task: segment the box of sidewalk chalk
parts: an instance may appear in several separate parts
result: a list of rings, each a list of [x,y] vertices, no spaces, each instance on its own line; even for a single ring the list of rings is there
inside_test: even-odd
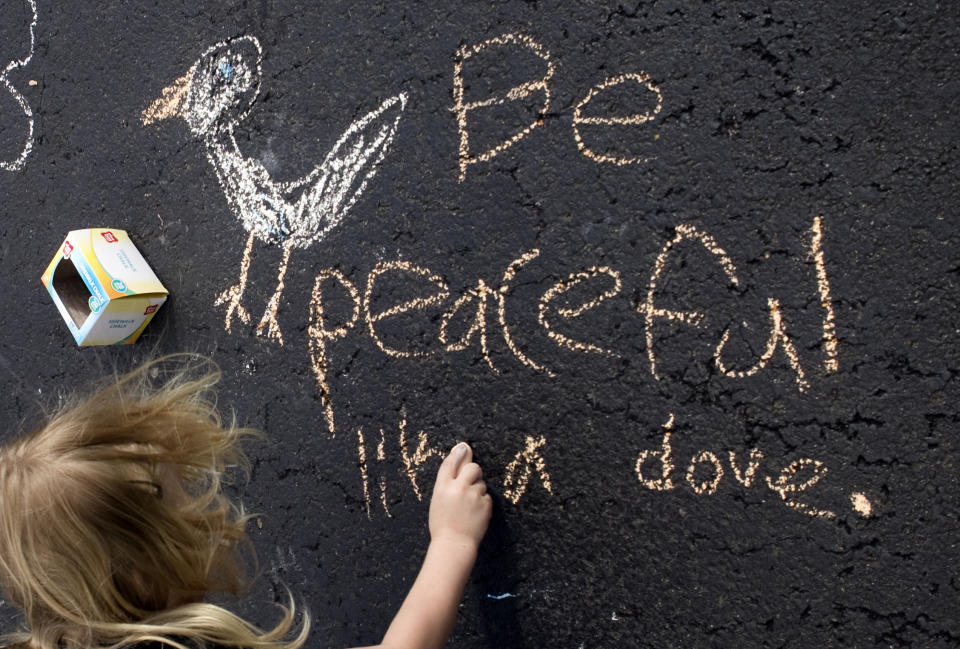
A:
[[[169,294],[124,230],[108,228],[90,228],[69,232],[41,279],[78,344],[83,346],[133,343],[140,335]]]

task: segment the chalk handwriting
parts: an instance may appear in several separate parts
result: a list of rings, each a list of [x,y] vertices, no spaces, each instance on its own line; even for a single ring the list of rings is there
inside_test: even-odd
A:
[[[687,482],[696,494],[700,495],[710,495],[716,492],[724,473],[723,468],[716,454],[708,450],[704,450],[692,458],[688,467],[686,478]],[[695,476],[699,466],[707,463],[711,464],[713,473],[710,480],[696,481]]]
[[[33,112],[25,98],[13,84],[9,77],[10,73],[29,64],[34,54],[35,46],[35,30],[38,18],[37,6],[35,0],[27,0],[31,10],[31,21],[28,28],[30,42],[28,55],[21,59],[15,59],[7,63],[0,75],[0,80],[17,103],[27,120],[27,133],[20,151],[15,159],[0,161],[0,168],[9,171],[18,171],[23,168],[32,150],[33,144],[34,122]],[[36,85],[31,80],[31,85]]]
[[[507,312],[517,274],[541,255],[537,248],[524,253],[509,264],[496,286],[481,278],[464,290],[454,293],[442,274],[407,261],[380,262],[368,273],[363,293],[339,270],[327,268],[316,276],[310,304],[310,360],[323,406],[328,432],[335,435],[333,399],[328,379],[330,346],[345,339],[352,330],[366,331],[378,350],[397,359],[416,360],[444,353],[456,353],[478,347],[479,355],[494,374],[500,373],[491,353],[491,345],[498,337],[520,364],[552,378],[558,373],[541,361],[532,359],[517,343],[513,326],[508,323]],[[594,266],[575,273],[549,287],[537,301],[537,323],[546,337],[567,351],[619,358],[623,355],[596,341],[577,340],[559,330],[559,323],[586,316],[602,303],[624,293],[621,272],[606,266]],[[655,330],[661,320],[701,328],[706,318],[705,312],[669,310],[658,305],[658,288],[662,279],[669,274],[668,261],[683,241],[704,248],[717,263],[732,287],[740,284],[732,259],[709,233],[682,223],[656,257],[644,300],[636,309],[644,317],[647,360],[654,380],[660,380]],[[800,392],[808,391],[811,382],[802,365],[797,347],[789,335],[779,300],[768,298],[769,331],[765,347],[751,366],[740,369],[730,367],[724,353],[731,334],[727,327],[715,345],[712,361],[723,377],[736,380],[758,375],[780,349],[784,352]],[[387,340],[382,328],[389,319],[420,315],[416,347],[394,338]],[[330,322],[326,312],[328,292],[347,297],[349,309],[341,322]],[[377,287],[388,279],[400,285],[407,296],[388,301],[392,294]],[[752,455],[746,469],[733,468],[735,478],[749,486],[755,459]],[[574,289],[579,290],[576,304],[563,303],[563,298],[572,296]],[[709,456],[702,461],[715,465]],[[490,335],[498,328],[500,336]]]
[[[665,245],[658,256],[654,266],[654,272],[649,283],[646,302],[637,308],[645,314],[647,351],[651,372],[656,380],[660,379],[657,369],[656,353],[654,341],[653,324],[657,318],[683,323],[695,327],[703,327],[706,315],[698,311],[674,311],[657,307],[655,299],[658,284],[671,253],[676,245],[684,241],[696,241],[716,258],[732,287],[740,286],[735,267],[731,259],[710,235],[692,226],[682,224],[677,226],[674,238]],[[802,392],[807,390],[809,386],[795,346],[787,334],[779,304],[775,298],[768,298],[771,327],[766,348],[754,365],[745,370],[735,370],[727,367],[722,358],[724,348],[729,340],[730,330],[725,330],[715,349],[714,362],[721,373],[731,378],[746,378],[759,372],[773,356],[778,347],[782,348],[795,374],[798,390]]]
[[[767,363],[773,356],[779,344],[783,349],[795,374],[798,389],[802,392],[809,388],[809,383],[806,379],[795,347],[787,335],[780,310],[779,301],[769,297],[768,301],[771,323],[771,328],[766,347],[755,365],[742,371],[728,369],[722,360],[723,349],[728,341],[730,330],[725,330],[715,350],[714,359],[716,367],[727,376],[735,378],[743,378],[752,376],[765,367]]]
[[[525,446],[507,466],[503,485],[504,489],[504,497],[515,506],[526,492],[531,477],[535,471],[542,486],[549,494],[554,495],[551,480],[546,468],[546,462],[540,450],[546,443],[546,439],[542,436],[536,438],[526,435]]]
[[[618,295],[622,288],[620,273],[608,267],[592,267],[584,271],[570,275],[567,280],[558,282],[542,296],[538,308],[538,321],[549,337],[558,343],[574,351],[603,354],[620,358],[620,354],[608,350],[591,343],[575,340],[554,330],[547,318],[549,306],[553,300],[589,279],[603,275],[609,276],[613,281],[613,286],[596,297],[573,309],[565,308],[557,309],[557,314],[566,319],[573,319],[594,308],[604,301]]]
[[[796,500],[795,495],[801,493],[818,482],[827,474],[828,470],[821,461],[808,458],[802,458],[795,461],[783,469],[774,482],[769,476],[765,478],[767,486],[778,493],[786,505],[808,515],[823,518],[835,518],[835,512],[816,508]],[[793,481],[794,477],[807,467],[812,467],[812,476],[800,483]]]
[[[750,452],[747,467],[741,472],[736,453],[735,451],[729,451],[729,463],[735,480],[743,486],[748,488],[752,486],[756,472],[763,458],[763,453],[757,448],[753,448]]]
[[[222,292],[215,303],[226,306],[225,329],[229,332],[234,317],[250,325],[251,318],[241,301],[247,283],[254,239],[282,245],[276,288],[256,331],[283,345],[277,314],[292,250],[317,243],[339,224],[362,195],[391,146],[408,97],[401,92],[347,127],[322,163],[298,180],[278,184],[260,162],[241,153],[233,130],[252,110],[260,91],[263,51],[256,37],[242,36],[210,46],[184,76],[162,91],[161,97],[142,112],[144,125],[179,115],[203,144],[232,211],[248,232],[237,284]],[[364,328],[378,349],[393,358],[410,360],[479,347],[479,354],[493,373],[501,373],[493,360],[490,331],[498,325],[503,344],[524,367],[554,378],[557,372],[520,349],[507,319],[507,306],[517,274],[541,255],[537,248],[524,252],[507,266],[498,285],[482,278],[455,295],[442,275],[407,261],[381,262],[369,273],[363,293],[340,271],[329,267],[316,275],[311,296],[308,330],[311,364],[321,399],[327,431],[336,434],[335,412],[329,380],[329,346]],[[557,69],[549,51],[528,35],[508,34],[456,50],[454,65],[454,105],[459,137],[459,181],[464,181],[468,167],[491,160],[542,127],[551,103],[550,83]],[[638,126],[653,122],[663,109],[664,95],[645,72],[612,75],[592,87],[573,110],[573,137],[579,151],[594,162],[621,165],[644,163],[651,158],[599,152],[587,144],[581,129],[592,126]],[[754,488],[764,455],[758,448],[751,449],[745,463],[729,450],[725,466],[718,451],[703,449],[691,456],[679,482],[672,447],[675,418],[671,413],[658,449],[645,449],[636,456],[635,471],[642,487],[655,492],[673,491],[684,483],[696,496],[716,495],[728,471],[740,488]],[[622,355],[594,341],[579,340],[563,332],[559,321],[576,319],[623,292],[621,273],[607,266],[593,266],[571,274],[544,291],[537,304],[537,323],[546,337],[568,351],[614,357]],[[660,321],[700,328],[706,323],[706,312],[663,309],[658,303],[658,290],[677,246],[687,241],[708,251],[731,287],[741,286],[733,260],[710,234],[692,225],[680,224],[656,257],[643,302],[636,309],[644,317],[647,358],[653,379],[660,381],[655,328]],[[542,76],[514,86],[503,93],[467,101],[463,67],[484,51],[526,50],[544,63]],[[777,299],[768,296],[769,332],[764,349],[748,368],[732,368],[723,355],[731,333],[727,327],[716,344],[712,361],[724,378],[741,379],[757,375],[781,349],[793,370],[799,392],[811,387]],[[808,516],[830,519],[837,513],[809,504],[807,493],[829,473],[825,463],[813,458],[799,458],[762,481],[786,506]],[[471,151],[470,114],[540,95],[544,98],[532,120],[486,151]],[[366,516],[371,517],[375,500],[390,518],[390,488],[386,431],[371,441],[357,428],[357,450]],[[504,497],[517,505],[535,476],[550,495],[554,489],[543,454],[546,437],[526,436],[525,445],[504,469]],[[823,219],[817,215],[811,228],[810,253],[814,263],[819,302],[824,312],[822,323],[826,372],[838,371],[838,339],[823,246]],[[408,349],[386,341],[380,330],[386,320],[432,309],[438,309],[436,345]],[[417,475],[429,460],[442,457],[423,431],[408,436],[405,418],[400,422],[398,440],[400,473],[419,502],[424,498]],[[610,90],[632,84],[652,94],[656,105],[630,115],[586,115],[587,105]],[[430,291],[383,308],[375,306],[377,282],[389,274],[418,281]],[[30,119],[30,136],[17,167],[28,156],[32,139],[32,112],[5,76],[13,69],[27,64],[32,56],[36,9],[33,0],[28,0],[33,10],[30,56],[7,66],[2,79]],[[325,310],[330,289],[335,287],[350,300],[349,316],[335,323]],[[576,306],[558,306],[575,288],[598,285],[598,292]],[[850,495],[851,507],[862,516],[872,516],[872,505],[864,493]]]
[[[536,371],[555,376],[552,371],[529,358],[514,341],[507,321],[506,306],[512,283],[520,269],[539,255],[539,250],[535,249],[525,253],[510,263],[504,273],[499,287],[490,287],[481,277],[475,286],[456,299],[450,307],[441,316],[438,337],[443,351],[456,352],[468,349],[475,337],[479,338],[481,356],[495,374],[500,372],[491,359],[488,343],[488,301],[494,302],[501,335],[505,345],[521,363]],[[450,296],[449,288],[443,278],[428,269],[400,261],[378,263],[368,276],[366,289],[364,293],[363,310],[371,338],[380,350],[391,356],[402,358],[426,357],[434,354],[439,350],[401,350],[385,344],[375,325],[387,318],[440,304]],[[427,297],[416,298],[377,312],[373,311],[371,306],[375,284],[385,273],[400,271],[427,279],[437,290]],[[451,322],[458,313],[472,304],[476,310],[463,334],[451,340],[450,331]]]
[[[358,455],[358,461],[361,473],[363,493],[367,517],[371,519],[371,502],[369,484],[369,475],[368,470],[365,439],[361,428],[358,428],[357,433]]]
[[[366,512],[368,519],[372,517],[368,466],[367,462],[366,445],[362,429],[358,429],[357,433],[358,445],[358,457],[361,473]],[[392,517],[387,501],[386,480],[386,476],[380,474],[378,482],[381,506],[388,517]],[[377,448],[376,459],[381,462],[386,459],[385,448],[385,433],[381,428],[380,432],[380,438]]]
[[[387,447],[389,438],[383,429],[369,442],[361,427],[357,432],[357,454],[365,511],[368,519],[372,519],[375,500],[379,500],[380,506],[386,516],[391,517],[389,490],[400,487],[393,487],[384,464],[388,457]],[[553,496],[553,486],[542,451],[547,442],[545,437],[526,436],[525,445],[507,465],[504,472],[504,497],[515,506],[527,491],[531,479],[535,476],[545,491]],[[424,466],[432,458],[442,461],[444,455],[441,450],[431,445],[427,433],[421,429],[414,437],[408,436],[406,416],[400,420],[397,445],[402,466],[401,473],[419,502],[424,500],[418,477]],[[375,443],[375,448],[369,448]]]
[[[837,353],[837,341],[834,311],[830,294],[830,287],[827,275],[822,244],[823,235],[822,230],[822,216],[816,216],[812,228],[811,252],[814,258],[817,274],[817,282],[822,306],[824,310],[823,329],[823,336],[826,353],[825,367],[828,372],[836,372],[839,368]]]
[[[773,476],[764,476],[765,485],[777,494],[786,506],[811,517],[826,519],[835,518],[837,514],[833,511],[815,506],[800,500],[799,496],[821,481],[829,472],[825,464],[819,460],[811,458],[800,458],[792,462]],[[644,449],[638,454],[635,466],[635,472],[640,483],[650,491],[661,492],[670,491],[678,487],[672,478],[675,468],[673,459],[672,436],[675,424],[675,416],[672,412],[663,428],[664,432],[659,449]],[[686,482],[695,495],[708,496],[716,493],[725,475],[725,469],[719,455],[711,450],[701,450],[690,458],[686,471]],[[764,455],[757,447],[750,450],[747,468],[742,470],[735,451],[728,451],[729,467],[737,484],[745,488],[751,488]],[[856,492],[850,498],[852,507],[856,513],[863,517],[869,517],[872,511],[871,504],[864,493]]]
[[[646,345],[651,374],[659,381],[655,351],[653,326],[656,318],[683,323],[696,327],[702,326],[706,315],[698,311],[682,312],[658,308],[654,302],[659,280],[662,276],[671,252],[680,243],[687,240],[697,242],[715,257],[732,285],[740,286],[733,263],[727,254],[710,235],[686,224],[679,224],[675,230],[676,234],[662,249],[654,263],[654,270],[648,285],[647,298],[644,304],[638,306],[638,310],[644,314]]]
[[[550,107],[550,95],[549,82],[555,72],[556,64],[550,57],[550,53],[532,38],[522,34],[505,34],[470,47],[463,46],[457,50],[454,64],[453,87],[454,105],[452,109],[456,116],[460,138],[459,151],[459,178],[461,182],[465,179],[467,167],[472,164],[488,161],[526,137],[536,128],[543,125],[543,117]],[[546,70],[542,78],[510,88],[503,96],[494,96],[470,102],[464,102],[463,64],[468,60],[488,48],[502,47],[506,45],[524,47],[545,62]],[[542,92],[544,96],[543,108],[538,111],[536,119],[501,143],[486,151],[476,155],[470,155],[467,113],[481,108],[524,99],[537,92]]]
[[[496,287],[479,278],[474,285],[456,296],[442,275],[407,261],[380,262],[369,272],[363,294],[339,269],[327,268],[316,276],[311,296],[309,326],[310,356],[329,434],[336,432],[332,394],[328,379],[330,345],[346,338],[352,330],[366,330],[376,347],[391,357],[410,360],[442,353],[461,352],[475,345],[492,372],[499,373],[491,358],[488,337],[494,310],[503,342],[521,364],[552,377],[557,373],[530,359],[516,343],[507,320],[507,303],[518,273],[541,254],[534,248],[509,263]],[[593,342],[574,339],[557,331],[555,316],[571,321],[624,292],[621,273],[607,266],[592,266],[550,286],[537,301],[537,323],[548,338],[566,350],[610,356],[621,355]],[[652,328],[658,319],[700,327],[707,316],[700,311],[675,311],[657,305],[657,285],[667,274],[667,263],[676,246],[687,241],[704,248],[717,263],[732,286],[740,284],[732,259],[711,235],[692,226],[681,224],[656,257],[644,302],[636,308],[645,318],[650,374],[659,381]],[[736,484],[749,489],[756,484],[764,454],[757,448],[751,448],[745,461],[729,449],[725,465],[718,450],[703,449],[689,457],[680,481],[701,497],[716,494],[729,470]],[[392,518],[390,493],[401,494],[388,478],[388,436],[382,428],[370,443],[361,428],[357,430],[357,452],[366,514],[370,518],[376,500],[386,515]],[[725,378],[740,379],[759,374],[779,348],[783,350],[795,373],[799,390],[810,387],[776,299],[768,298],[770,328],[766,347],[751,368],[729,369],[722,355],[731,331],[723,330],[712,360]],[[799,458],[762,482],[788,507],[808,516],[834,519],[836,512],[809,504],[800,498],[828,474],[827,466],[813,458]],[[518,505],[534,476],[550,495],[554,490],[542,451],[548,442],[544,436],[526,436],[526,444],[504,469],[504,497]],[[678,488],[672,442],[676,416],[670,413],[659,448],[640,451],[634,465],[639,484],[652,491],[667,492]],[[398,440],[400,473],[419,502],[424,496],[418,480],[419,472],[430,459],[443,457],[440,450],[431,446],[424,430],[409,436],[405,416],[400,422]],[[437,324],[436,345],[408,349],[394,342],[387,343],[380,329],[388,319],[420,313]],[[392,292],[377,291],[377,285],[388,277],[405,285],[406,297],[381,305]],[[860,516],[871,516],[872,508],[867,496],[859,492],[851,496],[851,506]],[[350,309],[335,308],[338,318],[329,318],[327,306],[332,293],[345,297]],[[817,265],[818,280],[826,275],[825,265]],[[830,305],[829,294],[821,292],[821,305]],[[563,298],[579,287],[576,300]],[[822,219],[815,220],[816,231],[822,232]],[[460,322],[460,333],[452,333],[454,322]],[[410,296],[411,286],[421,291]]]
[[[419,471],[430,458],[442,459],[444,455],[440,449],[430,446],[427,434],[422,430],[417,433],[416,444],[412,452],[407,440],[407,424],[404,416],[399,423],[398,442],[404,477],[409,481],[411,488],[418,501],[422,501],[423,495],[418,480]],[[362,429],[357,429],[357,453],[360,470],[365,508],[368,519],[372,519],[371,464],[368,460],[367,442]],[[379,475],[376,480],[380,505],[387,516],[392,517],[388,502],[388,485],[387,474],[383,468],[388,456],[386,448],[387,442],[386,432],[380,428],[376,448],[376,458]]]
[[[552,370],[530,359],[526,354],[521,351],[514,341],[506,321],[506,299],[513,281],[518,271],[541,254],[539,249],[534,249],[524,254],[519,258],[511,262],[503,276],[502,281],[496,296],[498,317],[502,335],[505,343],[518,360],[531,369],[535,371],[544,373],[552,378],[557,376]]]
[[[635,465],[635,470],[640,482],[649,489],[659,491],[672,490],[675,486],[671,478],[674,468],[671,455],[672,451],[671,440],[672,432],[675,420],[675,415],[671,413],[668,420],[663,426],[665,431],[660,451],[646,450],[640,452]],[[654,458],[661,464],[658,478],[644,477],[643,467],[649,458]]]
[[[490,357],[487,335],[487,304],[490,297],[497,299],[497,292],[487,286],[481,277],[475,287],[468,290],[454,302],[451,308],[443,314],[439,334],[439,339],[446,351],[454,352],[468,349],[474,336],[478,334],[482,358],[496,375],[499,371],[494,365]],[[450,341],[449,330],[451,321],[460,311],[474,303],[476,310],[469,325],[456,341]]]
[[[310,302],[311,313],[308,331],[311,365],[315,375],[324,410],[324,418],[331,437],[335,437],[335,428],[334,413],[327,376],[329,365],[326,352],[327,344],[345,336],[357,321],[360,311],[360,299],[357,289],[340,271],[333,269],[326,269],[316,276]],[[333,328],[328,328],[325,318],[323,294],[322,289],[324,280],[336,280],[346,291],[352,300],[352,314],[349,321]]]
[[[443,278],[422,267],[417,267],[407,262],[398,261],[377,264],[368,277],[367,285],[363,300],[363,310],[370,335],[379,349],[388,355],[400,358],[424,357],[432,355],[433,352],[413,350],[412,351],[395,349],[386,345],[376,331],[375,324],[387,318],[412,311],[424,309],[432,305],[440,303],[449,296],[449,289]],[[379,277],[389,272],[398,270],[425,278],[438,288],[438,292],[425,298],[416,298],[372,314],[371,307],[372,298],[376,281]]]
[[[628,73],[609,78],[591,89],[586,96],[575,108],[573,116],[573,128],[574,138],[581,153],[599,163],[610,163],[620,166],[649,162],[654,157],[633,157],[599,154],[587,147],[582,138],[578,125],[582,124],[595,125],[641,125],[655,119],[662,109],[663,101],[663,96],[659,88],[652,83],[648,75],[640,73]],[[587,117],[583,116],[582,111],[594,97],[609,88],[617,86],[631,81],[644,87],[657,96],[657,103],[653,110],[627,116]]]
[[[405,469],[406,474],[413,488],[418,500],[422,501],[422,494],[417,479],[418,468],[432,457],[443,458],[443,453],[437,449],[428,447],[428,441],[426,433],[421,430],[418,434],[416,447],[412,454],[408,450],[406,435],[406,422],[405,418],[400,421],[400,442],[401,456]]]
[[[380,496],[381,504],[388,517],[392,517],[387,502],[386,480],[386,476],[381,474],[379,478]],[[380,429],[380,439],[377,448],[377,460],[381,462],[386,461],[385,446],[385,435],[383,429]]]
[[[401,419],[396,443],[382,428],[369,442],[362,429],[357,429],[357,453],[365,512],[369,520],[373,517],[374,503],[378,501],[384,514],[392,519],[390,494],[400,494],[406,481],[419,503],[424,497],[418,477],[432,457],[439,463],[444,456],[441,450],[431,445],[427,433],[421,429],[415,436],[408,435],[405,413]],[[756,483],[764,455],[756,446],[750,450],[746,467],[742,467],[736,451],[728,451],[728,464],[722,462],[720,453],[709,449],[699,450],[690,456],[680,482],[675,481],[676,467],[673,449],[676,415],[670,412],[658,449],[640,450],[635,463],[635,472],[641,485],[651,492],[671,492],[685,484],[695,495],[707,497],[717,493],[729,469],[737,485],[750,490]],[[820,460],[805,457],[794,460],[781,469],[764,476],[760,484],[777,494],[780,502],[799,513],[815,518],[834,519],[837,512],[808,503],[810,490],[828,475],[828,468]],[[534,480],[550,495],[554,495],[554,485],[543,453],[548,441],[545,436],[525,435],[524,446],[503,469],[503,498],[517,506]],[[863,492],[855,492],[849,497],[853,511],[861,517],[872,516],[872,504]],[[388,464],[388,443],[393,450],[399,449],[399,463]],[[401,478],[398,486],[389,476]]]
[[[294,248],[305,248],[322,239],[340,223],[362,194],[390,147],[407,100],[404,92],[388,98],[377,108],[351,124],[335,143],[323,162],[301,178],[288,182],[276,182],[261,162],[242,153],[234,135],[234,129],[250,112],[258,97],[262,78],[262,47],[254,36],[242,36],[217,43],[206,50],[184,75],[162,91],[161,96],[142,112],[142,121],[145,125],[176,116],[184,118],[195,137],[202,141],[231,209],[249,233],[242,260],[239,282],[219,295],[215,304],[226,306],[225,328],[229,333],[234,315],[248,325],[251,317],[242,304],[254,238],[280,244],[283,252],[275,290],[256,329],[257,333],[284,344],[277,316],[291,253]]]
[[[549,111],[551,100],[550,83],[556,71],[556,64],[547,48],[526,34],[508,33],[471,46],[463,45],[454,53],[453,91],[454,104],[451,109],[456,117],[459,140],[458,158],[459,182],[465,181],[468,166],[489,161],[529,136],[533,130],[544,125],[544,117]],[[638,156],[598,153],[586,145],[581,130],[581,126],[638,126],[653,121],[663,108],[663,95],[659,87],[652,83],[650,76],[643,72],[628,72],[609,77],[592,87],[574,109],[572,124],[573,137],[579,151],[586,157],[598,163],[610,163],[620,166],[646,163],[655,156]],[[490,92],[490,96],[469,101],[465,101],[464,65],[472,58],[487,50],[503,52],[507,64],[514,63],[519,59],[517,52],[525,49],[543,62],[546,68],[541,77],[516,85],[501,93]],[[534,119],[497,144],[480,153],[471,153],[468,113],[482,109],[491,110],[507,103],[525,100],[536,93],[543,93],[543,105],[538,110]],[[656,96],[656,104],[652,109],[624,116],[614,115],[600,116],[584,115],[584,108],[598,96],[623,84],[634,84]]]

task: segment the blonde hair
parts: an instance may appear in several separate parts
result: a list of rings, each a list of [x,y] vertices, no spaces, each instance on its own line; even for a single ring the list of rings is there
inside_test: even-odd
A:
[[[220,606],[200,601],[207,592],[243,593],[250,580],[245,569],[245,547],[254,555],[244,527],[250,517],[224,495],[221,488],[231,467],[247,468],[248,462],[238,442],[258,432],[221,421],[212,388],[221,375],[213,362],[191,355],[174,355],[155,360],[58,409],[40,429],[0,446],[0,583],[9,601],[22,609],[28,630],[5,635],[5,641],[38,649],[79,649],[116,648],[152,640],[183,648],[187,644],[209,644],[256,649],[300,649],[311,626],[305,612],[299,630],[294,626],[295,606],[291,596],[276,627],[264,631]]]

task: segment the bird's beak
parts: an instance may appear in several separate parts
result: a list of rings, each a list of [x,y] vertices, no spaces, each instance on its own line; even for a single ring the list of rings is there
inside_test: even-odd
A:
[[[148,125],[162,120],[182,115],[183,106],[194,70],[195,66],[190,68],[187,73],[170,84],[162,90],[161,96],[142,112],[141,118],[144,125]]]

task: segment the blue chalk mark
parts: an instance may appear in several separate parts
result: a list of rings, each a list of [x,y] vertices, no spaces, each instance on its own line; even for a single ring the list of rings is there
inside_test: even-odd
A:
[[[518,596],[508,592],[500,595],[487,594],[488,598],[496,600],[502,600],[508,598],[514,597]]]
[[[224,78],[228,80],[233,76],[235,69],[233,65],[226,61],[221,61],[218,67],[219,71]]]

